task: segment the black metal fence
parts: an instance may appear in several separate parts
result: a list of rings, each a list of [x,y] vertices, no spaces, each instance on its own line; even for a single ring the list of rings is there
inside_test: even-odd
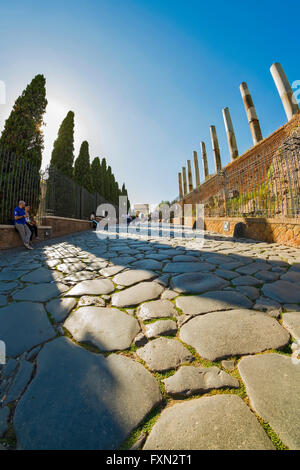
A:
[[[41,181],[43,188],[44,197],[42,198],[40,210],[41,214],[80,219],[88,219],[92,213],[96,213],[96,210],[99,205],[105,203],[106,201],[102,196],[97,193],[90,193],[84,188],[75,183],[72,179],[62,174],[54,167],[49,167],[42,176]]]
[[[102,196],[97,193],[92,194],[82,187],[78,185],[70,178],[60,173],[56,168],[50,167],[44,172],[40,172],[32,163],[22,159],[3,149],[0,149],[0,224],[9,224],[13,222],[13,210],[17,206],[19,201],[23,200],[31,206],[31,212],[39,221],[44,216],[48,215],[80,219],[89,219],[92,212],[96,213],[96,210],[99,205],[107,202]]]
[[[8,224],[13,222],[13,210],[18,204],[19,200],[23,200],[30,204],[33,214],[37,212],[40,202],[40,173],[37,167],[25,160],[18,158],[13,154],[4,149],[0,149],[0,224]]]

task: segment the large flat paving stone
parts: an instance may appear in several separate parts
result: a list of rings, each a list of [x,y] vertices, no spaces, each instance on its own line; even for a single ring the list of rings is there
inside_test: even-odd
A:
[[[229,282],[213,274],[203,273],[187,273],[172,277],[170,285],[172,289],[180,293],[199,293],[208,291],[221,289],[229,285]]]
[[[0,295],[0,306],[3,306],[7,304],[8,302],[8,300],[6,296],[1,294]]]
[[[14,300],[20,300],[40,302],[46,302],[51,299],[59,296],[67,290],[68,290],[68,287],[61,283],[52,284],[46,283],[42,283],[37,286],[35,285],[30,285],[19,291],[13,295]]]
[[[195,394],[205,393],[213,389],[217,389],[227,387],[239,388],[239,381],[217,367],[212,367],[208,368],[189,366],[182,366],[174,375],[163,380],[167,393],[172,396],[188,397]]]
[[[74,282],[78,282],[88,280],[90,280],[97,276],[96,275],[93,271],[92,271],[85,270],[73,273],[72,273],[68,275],[64,278],[64,282],[70,282],[68,281]]]
[[[12,303],[6,307],[1,308],[0,315],[0,339],[6,343],[6,352],[7,356],[16,356],[41,343],[55,337],[56,334],[49,321],[47,315],[43,306],[39,304],[30,302],[20,302],[16,303]]]
[[[154,272],[141,269],[135,269],[133,270],[129,270],[114,276],[113,281],[115,284],[124,286],[128,287],[134,284],[144,281],[150,280],[158,276]]]
[[[134,286],[117,293],[113,294],[112,299],[112,305],[118,307],[127,307],[140,304],[142,302],[158,298],[161,294],[163,292],[164,288],[156,282],[152,281],[153,282],[142,282]]]
[[[284,347],[289,341],[290,336],[286,330],[273,318],[264,313],[243,309],[215,312],[193,318],[182,326],[180,332],[180,336],[181,340],[195,348],[199,355],[210,360],[214,360],[239,355],[255,353],[270,349],[276,349]]]
[[[147,324],[145,328],[146,335],[148,338],[152,338],[164,335],[171,335],[177,332],[177,323],[172,320],[158,320],[160,321],[156,321],[153,323]]]
[[[13,281],[19,278],[27,273],[30,269],[23,270],[21,269],[6,268],[0,272],[0,281]]]
[[[37,358],[37,374],[24,394],[17,407],[14,418],[14,425],[20,447],[24,449],[85,450],[110,450],[117,449],[121,443],[130,433],[162,399],[158,383],[142,365],[127,357],[113,354],[106,358],[88,351],[76,345],[66,338],[61,337],[45,345]]]
[[[200,261],[199,257],[191,255],[178,255],[173,257],[173,262],[198,262]]]
[[[300,367],[299,363],[294,364],[290,357],[283,355],[282,354],[264,354],[251,357],[245,357],[240,361],[238,366],[242,379],[246,386],[247,393],[250,400],[250,404],[263,420],[269,423],[270,425],[279,436],[283,443],[291,449],[300,449],[300,428],[299,424],[300,420]]]
[[[7,429],[8,425],[8,418],[10,413],[10,409],[6,406],[2,408],[0,408],[0,437],[2,436]],[[0,449],[1,451],[1,447]]]
[[[96,279],[94,280],[89,280],[83,281],[79,283],[70,290],[66,295],[69,296],[96,295],[110,294],[114,290],[114,286],[111,280],[107,279]]]
[[[80,261],[77,261],[73,263],[69,262],[62,263],[56,266],[57,269],[62,272],[66,274],[68,274],[83,270],[85,268],[85,264]]]
[[[174,273],[182,273],[203,272],[208,272],[213,270],[215,266],[209,263],[204,262],[200,262],[199,260],[196,262],[173,262],[167,263],[163,270],[163,272]]]
[[[108,277],[113,276],[117,274],[125,269],[125,266],[116,265],[114,266],[110,266],[100,270],[100,274],[105,277]]]
[[[172,302],[166,299],[162,299],[144,303],[138,308],[137,312],[138,318],[144,321],[149,320],[156,318],[171,317],[176,317],[177,312]]]
[[[236,286],[255,286],[260,285],[264,282],[263,281],[252,276],[248,275],[242,275],[232,280],[232,284]]]
[[[116,265],[122,265],[124,266],[133,262],[137,260],[134,257],[130,256],[116,256],[118,257],[114,257],[110,258],[110,262],[115,264]]]
[[[68,329],[76,341],[90,343],[96,346],[103,351],[123,350],[129,348],[134,338],[140,330],[140,327],[137,320],[131,316],[115,308],[95,307],[81,307],[71,314],[65,322],[64,327]]]
[[[143,259],[132,263],[132,267],[133,266],[139,269],[146,270],[161,270],[162,268],[162,263],[156,260],[152,259]]]
[[[22,275],[21,281],[25,282],[41,284],[39,283],[47,283],[52,281],[56,281],[62,278],[64,274],[56,272],[46,268],[39,268],[23,276]]]
[[[151,371],[164,371],[176,368],[182,364],[190,362],[194,359],[192,355],[180,342],[175,339],[159,338],[148,343],[142,348],[138,349],[136,353],[148,366]]]
[[[296,283],[300,283],[300,272],[294,271],[290,271],[285,274],[281,276],[281,280],[283,280]]]
[[[180,296],[176,298],[176,306],[182,310],[185,314],[192,315],[196,315],[221,310],[227,310],[241,308],[250,308],[253,304],[248,298],[239,292],[223,291],[212,291],[202,295]]]
[[[293,338],[300,341],[300,311],[295,311],[297,312],[292,312],[284,313],[282,317],[282,322],[283,326],[287,329]]]
[[[280,280],[273,283],[269,283],[264,285],[262,289],[264,295],[282,303],[300,303],[300,288],[295,287],[295,283],[282,280]]]
[[[46,309],[57,322],[61,322],[65,320],[65,319],[73,308],[74,308],[76,304],[76,300],[73,298],[60,298],[58,299],[54,299],[46,304]]]
[[[10,292],[14,290],[18,285],[18,283],[14,281],[6,282],[0,281],[0,294],[5,294]]]
[[[252,412],[242,400],[236,395],[225,394],[191,400],[174,405],[165,409],[154,426],[144,446],[144,450],[257,450],[272,450],[274,447]]]
[[[18,399],[21,395],[26,386],[30,379],[34,368],[32,363],[26,360],[22,360],[17,373],[4,401],[4,404],[7,404]]]

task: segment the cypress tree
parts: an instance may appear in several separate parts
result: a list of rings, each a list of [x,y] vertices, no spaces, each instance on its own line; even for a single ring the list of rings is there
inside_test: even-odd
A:
[[[102,179],[102,169],[99,157],[95,157],[91,165],[91,173],[92,191],[95,192],[99,193],[101,196],[102,192],[102,184],[103,186]]]
[[[106,199],[107,199],[108,192],[107,177],[107,169],[106,160],[104,157],[101,162],[102,176],[102,191],[101,195]]]
[[[54,167],[62,173],[72,179],[73,173],[74,149],[74,112],[69,111],[67,115],[62,122],[59,129],[57,139],[55,140],[51,158],[50,165]]]
[[[112,200],[112,175],[111,166],[108,166],[106,175],[107,185],[107,200],[110,201]]]
[[[92,187],[90,167],[89,145],[87,141],[83,141],[81,145],[79,155],[75,161],[74,170],[74,181],[79,185],[85,188],[89,191],[92,192]]]
[[[36,75],[31,82],[17,99],[15,103],[12,111],[5,123],[4,129],[0,139],[0,146],[22,158],[28,160],[39,169],[41,165],[43,147],[43,135],[41,127],[44,124],[43,117],[47,104],[46,96],[45,79],[44,75]]]
[[[125,188],[125,184],[124,182],[122,186],[121,195],[122,195],[127,197],[127,211],[129,211],[130,207],[130,202],[128,198],[128,193],[126,187]]]
[[[113,172],[111,175],[111,202],[115,204],[116,204],[117,195],[116,194],[116,183],[115,178]]]

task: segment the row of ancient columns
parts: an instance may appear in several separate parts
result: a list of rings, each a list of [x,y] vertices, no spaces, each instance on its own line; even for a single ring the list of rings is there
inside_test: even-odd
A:
[[[282,67],[279,63],[274,63],[270,69],[273,78],[282,102],[288,120],[292,119],[293,116],[299,113],[299,107],[296,101],[291,87]],[[259,122],[250,92],[246,83],[244,81],[240,86],[240,90],[244,105],[254,145],[260,142],[263,138]],[[234,130],[228,106],[222,110],[222,111],[227,138],[231,161],[239,157],[237,144]],[[178,174],[179,194],[180,200],[189,193],[193,191],[193,182],[192,175],[191,160],[187,160],[187,176],[186,171],[186,167],[182,167],[182,172]],[[222,169],[220,150],[217,136],[216,127],[212,125],[210,128],[210,132],[216,173]],[[205,142],[201,141],[201,150],[204,176],[205,180],[209,177],[208,162]],[[200,178],[197,152],[194,150],[193,155],[196,188],[200,186]]]

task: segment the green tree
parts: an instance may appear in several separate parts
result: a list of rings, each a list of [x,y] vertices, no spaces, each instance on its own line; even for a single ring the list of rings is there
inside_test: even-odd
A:
[[[127,198],[127,211],[129,211],[130,207],[130,202],[128,198],[128,193],[126,187],[125,188],[125,183],[123,183],[121,191],[121,195],[124,196],[126,196]]]
[[[97,157],[92,161],[91,168],[91,176],[92,188],[92,192],[96,192],[100,194],[101,196],[102,192],[103,181],[102,174],[102,169],[99,157]]]
[[[101,194],[106,200],[107,198],[108,193],[107,174],[107,167],[106,160],[104,157],[101,162],[102,176],[102,190]]]
[[[6,121],[0,140],[0,146],[20,157],[29,161],[40,170],[42,160],[43,140],[42,124],[44,124],[43,117],[47,104],[46,96],[45,79],[44,75],[36,75],[31,82],[17,99],[9,117]]]
[[[69,111],[67,115],[62,122],[59,129],[57,139],[55,140],[50,163],[50,166],[54,166],[58,170],[65,175],[71,177],[73,176],[74,147],[74,112]]]
[[[79,155],[75,161],[74,168],[74,181],[79,185],[85,188],[92,193],[92,185],[90,167],[89,145],[87,141],[83,141],[81,145]]]
[[[106,196],[108,201],[111,201],[112,193],[112,177],[111,166],[108,166],[106,174],[107,188],[107,196]]]

